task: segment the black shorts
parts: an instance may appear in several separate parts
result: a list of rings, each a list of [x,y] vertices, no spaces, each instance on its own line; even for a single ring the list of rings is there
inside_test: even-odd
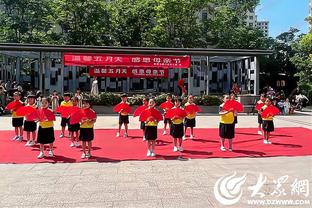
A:
[[[20,118],[12,118],[12,126],[15,127],[22,127],[23,125],[24,118],[22,117]]]
[[[170,135],[174,138],[182,138],[184,135],[184,128],[183,123],[179,124],[172,124],[170,130]]]
[[[38,143],[43,144],[49,144],[54,142],[55,140],[54,133],[54,129],[53,127],[47,128],[43,128],[40,126],[39,125],[37,140]]]
[[[263,131],[271,132],[274,131],[274,124],[272,120],[263,120],[262,127]]]
[[[263,122],[262,118],[260,114],[258,114],[258,124],[262,124]]]
[[[94,132],[93,128],[80,128],[79,140],[82,141],[92,141],[94,138]]]
[[[36,122],[32,121],[26,121],[25,119],[24,124],[24,131],[29,132],[33,132],[37,130],[37,126]]]
[[[68,131],[73,132],[79,131],[80,129],[80,124],[78,123],[76,124],[68,124]]]
[[[171,119],[167,118],[165,118],[164,121],[165,124],[168,124],[166,123],[171,124]]]
[[[69,118],[62,118],[61,121],[61,126],[63,127],[67,127],[65,126],[69,125]]]
[[[221,138],[228,139],[233,139],[235,136],[235,126],[234,122],[233,124],[228,124],[220,123],[219,126],[219,135]]]
[[[195,127],[196,126],[196,122],[195,118],[191,119],[185,118],[184,122],[184,126],[187,127]]]
[[[129,116],[127,115],[119,115],[119,124],[128,124],[129,122]]]
[[[237,116],[234,116],[234,124],[238,123]]]
[[[157,126],[146,126],[145,129],[145,134],[144,132],[145,136],[145,139],[148,140],[156,140],[157,138]]]
[[[141,122],[140,125],[140,129],[144,130],[145,128],[145,122]]]

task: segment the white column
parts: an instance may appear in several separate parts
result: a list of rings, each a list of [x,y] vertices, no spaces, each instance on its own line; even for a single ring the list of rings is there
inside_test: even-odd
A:
[[[192,86],[191,73],[191,69],[192,65],[189,69],[188,67],[188,95],[191,95],[192,93]]]
[[[16,82],[20,84],[20,76],[21,72],[20,74],[21,70],[21,62],[20,57],[17,57],[16,60]]]
[[[207,63],[206,78],[206,95],[209,95],[209,77],[210,63],[209,56],[207,56]]]
[[[38,72],[39,76],[39,87],[38,85],[40,92],[41,90],[42,95],[44,93],[43,90],[43,81],[42,77],[43,73],[43,67],[44,63],[43,62],[43,52],[40,52],[39,59],[39,70],[38,68],[39,74]]]
[[[73,83],[72,81],[73,85],[72,87],[74,88],[72,89],[74,93],[75,92],[77,88],[77,80],[76,76],[77,70],[77,66],[76,66],[72,67],[72,69]]]
[[[259,80],[260,68],[260,64],[257,56],[254,57],[255,65],[255,71],[254,75],[255,73],[254,86],[254,95],[259,95]]]
[[[131,78],[127,77],[127,94],[130,90],[130,79]]]
[[[60,83],[61,88],[60,92],[62,96],[64,92],[64,56],[62,51],[61,53],[61,68]]]

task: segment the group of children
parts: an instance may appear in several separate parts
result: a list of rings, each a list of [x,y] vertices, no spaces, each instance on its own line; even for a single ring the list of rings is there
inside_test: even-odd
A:
[[[142,98],[143,105],[138,108],[140,124],[143,134],[143,141],[147,141],[147,156],[155,157],[155,142],[157,138],[157,126],[160,121],[164,120],[163,136],[167,134],[167,128],[169,127],[171,136],[173,139],[173,152],[183,152],[182,142],[186,139],[187,128],[190,128],[190,139],[194,139],[194,128],[196,125],[196,116],[199,111],[199,109],[194,102],[194,98],[190,95],[183,109],[181,99],[177,98],[173,100],[172,96],[168,94],[165,102],[159,106],[164,112],[163,116],[155,107],[155,99]],[[96,120],[96,114],[92,109],[90,100],[84,99],[80,102],[80,98],[76,96],[72,98],[70,93],[65,93],[63,101],[54,110],[61,114],[61,131],[60,138],[65,138],[65,127],[68,126],[69,136],[71,140],[70,147],[80,147],[79,141],[82,141],[82,148],[83,152],[81,158],[91,158],[92,141],[94,138],[94,124]],[[27,132],[27,142],[24,146],[34,146],[37,142],[40,147],[39,159],[45,157],[44,148],[45,143],[49,145],[49,156],[54,157],[53,144],[55,140],[54,131],[54,124],[55,118],[41,118],[34,120],[29,118],[30,114],[21,116],[16,113],[17,109],[11,109],[12,115],[12,124],[15,129],[16,136],[12,139],[19,141],[23,141],[23,131]],[[225,103],[230,100],[235,100],[235,95],[224,95],[223,102],[219,108],[220,121],[219,128],[219,133],[221,145],[219,150],[226,151],[225,144],[226,139],[229,143],[228,151],[233,151],[233,147],[232,142],[235,136],[235,125],[237,122],[237,110],[233,108],[225,108]],[[264,136],[264,144],[272,144],[269,140],[270,132],[274,131],[273,116],[269,114],[264,118],[261,113],[268,107],[272,105],[272,100],[262,95],[256,105],[262,105],[258,110],[258,118],[259,128],[258,133]],[[115,112],[119,112],[119,124],[116,136],[120,138],[122,125],[124,125],[125,130],[124,137],[128,137],[128,129],[130,110],[130,106],[127,100],[127,94],[121,95],[121,103],[119,103],[122,107]],[[28,95],[26,105],[35,109],[39,109],[49,113],[54,113],[50,108],[52,98],[42,98],[41,103],[39,108],[36,104],[36,95]],[[90,111],[95,116],[91,118],[85,118],[73,123],[71,119],[74,113],[78,109],[82,109]],[[20,106],[24,105],[20,100],[20,95],[17,91],[13,96],[15,102]],[[61,112],[68,107],[72,107],[72,113],[63,113]],[[37,122],[40,124],[37,133]]]
[[[143,105],[138,108],[142,109],[139,115],[144,115],[145,112],[153,109],[154,114],[159,116],[151,116],[146,120],[141,120],[140,116],[140,128],[143,132],[143,141],[147,141],[148,150],[147,151],[147,156],[155,156],[154,148],[155,146],[155,141],[157,138],[157,129],[158,123],[162,120],[164,120],[164,124],[163,135],[167,135],[167,127],[169,126],[170,130],[170,134],[173,139],[173,152],[178,152],[176,151],[183,152],[182,141],[186,139],[186,134],[187,128],[190,128],[190,139],[194,139],[194,134],[193,130],[196,124],[195,120],[197,112],[193,111],[186,112],[181,106],[182,100],[178,98],[173,101],[172,96],[168,94],[165,102],[160,105],[164,112],[163,117],[158,110],[155,109],[155,100],[146,98],[146,97],[142,99]],[[119,137],[121,130],[123,124],[125,128],[124,138],[128,136],[129,112],[127,112],[123,109],[117,112],[119,113],[119,127],[116,136]],[[196,105],[194,102],[193,96],[189,96],[187,102],[185,106]],[[121,104],[129,104],[127,101],[127,95],[123,94],[120,99],[122,99]]]
[[[193,95],[189,95],[187,103],[186,102],[183,109],[181,106],[183,100],[176,98],[173,104],[171,95],[168,95],[165,102],[160,105],[160,107],[164,112],[163,118],[164,122],[163,136],[167,134],[167,128],[169,125],[171,135],[173,139],[173,152],[183,152],[182,142],[186,137],[187,128],[190,128],[190,139],[194,139],[194,128],[196,125],[196,116],[198,111],[186,111],[187,107],[191,105],[197,106],[195,105]],[[223,102],[219,107],[220,123],[219,123],[220,151],[226,151],[225,140],[228,140],[229,145],[228,149],[231,153],[233,150],[233,140],[235,136],[235,125],[237,122],[237,117],[238,113],[237,109],[232,108],[228,109],[224,108],[225,103],[230,100],[236,100],[236,96],[233,94],[229,95],[224,95]],[[264,144],[272,144],[269,140],[270,132],[274,131],[273,115],[269,114],[262,118],[262,113],[267,107],[272,106],[272,99],[266,98],[266,95],[261,95],[260,99],[257,104],[263,104],[258,111],[258,117],[259,127],[258,134],[265,136],[264,137]],[[147,140],[148,147],[147,156],[154,156],[154,145],[157,138],[157,125],[160,120],[152,119],[153,130],[152,137],[150,136],[151,122],[149,121],[141,121],[140,129],[143,129],[143,141]],[[122,125],[125,124],[125,132],[124,137],[127,137],[128,133],[129,113],[125,113],[121,111],[119,114],[119,128],[117,134],[119,138]],[[142,98],[143,105],[138,108],[144,107],[143,109],[147,110],[155,107],[155,101],[152,99]],[[127,96],[123,93],[121,103],[129,104],[127,101]],[[153,140],[153,144],[149,142]],[[166,116],[169,114],[170,112],[170,116]]]
[[[34,145],[39,144],[40,153],[37,158],[40,159],[45,157],[44,150],[44,145],[49,145],[49,157],[54,157],[53,144],[55,142],[54,127],[55,116],[54,111],[50,109],[51,103],[51,98],[41,98],[40,107],[36,105],[36,95],[28,95],[25,106],[35,109],[29,113],[22,112],[18,114],[17,111],[25,104],[19,100],[22,98],[19,92],[15,92],[13,95],[13,102],[15,107],[11,108],[12,118],[12,125],[15,129],[15,137],[12,139],[18,141],[23,141],[23,131],[27,132],[27,141],[25,146],[33,147]],[[60,138],[63,138],[65,134],[65,129],[68,125],[69,136],[71,139],[71,147],[79,147],[79,141],[82,141],[82,152],[81,158],[90,158],[91,156],[92,141],[94,138],[94,124],[96,121],[96,115],[91,106],[91,101],[87,99],[81,100],[81,108],[79,107],[79,98],[75,96],[71,99],[70,93],[64,93],[64,99],[59,106],[64,107],[72,107],[76,106],[76,110],[70,109],[71,113],[66,116],[62,116],[61,126],[62,130]],[[83,110],[83,112],[90,112],[95,115],[91,118],[81,116],[81,119],[75,123],[71,123],[69,118],[79,111],[77,110]],[[21,111],[27,111],[26,108]],[[37,122],[39,127],[37,131]]]

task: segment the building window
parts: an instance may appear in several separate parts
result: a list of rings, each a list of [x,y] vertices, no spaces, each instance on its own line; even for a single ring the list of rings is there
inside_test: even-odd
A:
[[[217,72],[212,72],[212,80],[210,80],[214,83],[218,82],[217,81]]]
[[[253,20],[253,16],[249,16],[249,19],[252,20]]]
[[[253,27],[253,23],[249,23],[249,26],[252,27]]]
[[[207,12],[203,12],[202,15],[202,20],[207,20],[208,18],[208,13]]]

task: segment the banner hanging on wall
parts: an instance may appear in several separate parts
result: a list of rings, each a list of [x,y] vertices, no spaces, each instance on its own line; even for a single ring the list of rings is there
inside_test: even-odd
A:
[[[89,76],[102,77],[127,78],[127,77],[131,78],[168,78],[168,69],[164,68],[152,68],[132,67],[89,67]]]
[[[171,56],[149,55],[143,55],[121,54],[86,54],[64,53],[64,61],[66,66],[119,66],[117,67],[123,66],[134,67],[163,68],[190,68],[190,56]]]

